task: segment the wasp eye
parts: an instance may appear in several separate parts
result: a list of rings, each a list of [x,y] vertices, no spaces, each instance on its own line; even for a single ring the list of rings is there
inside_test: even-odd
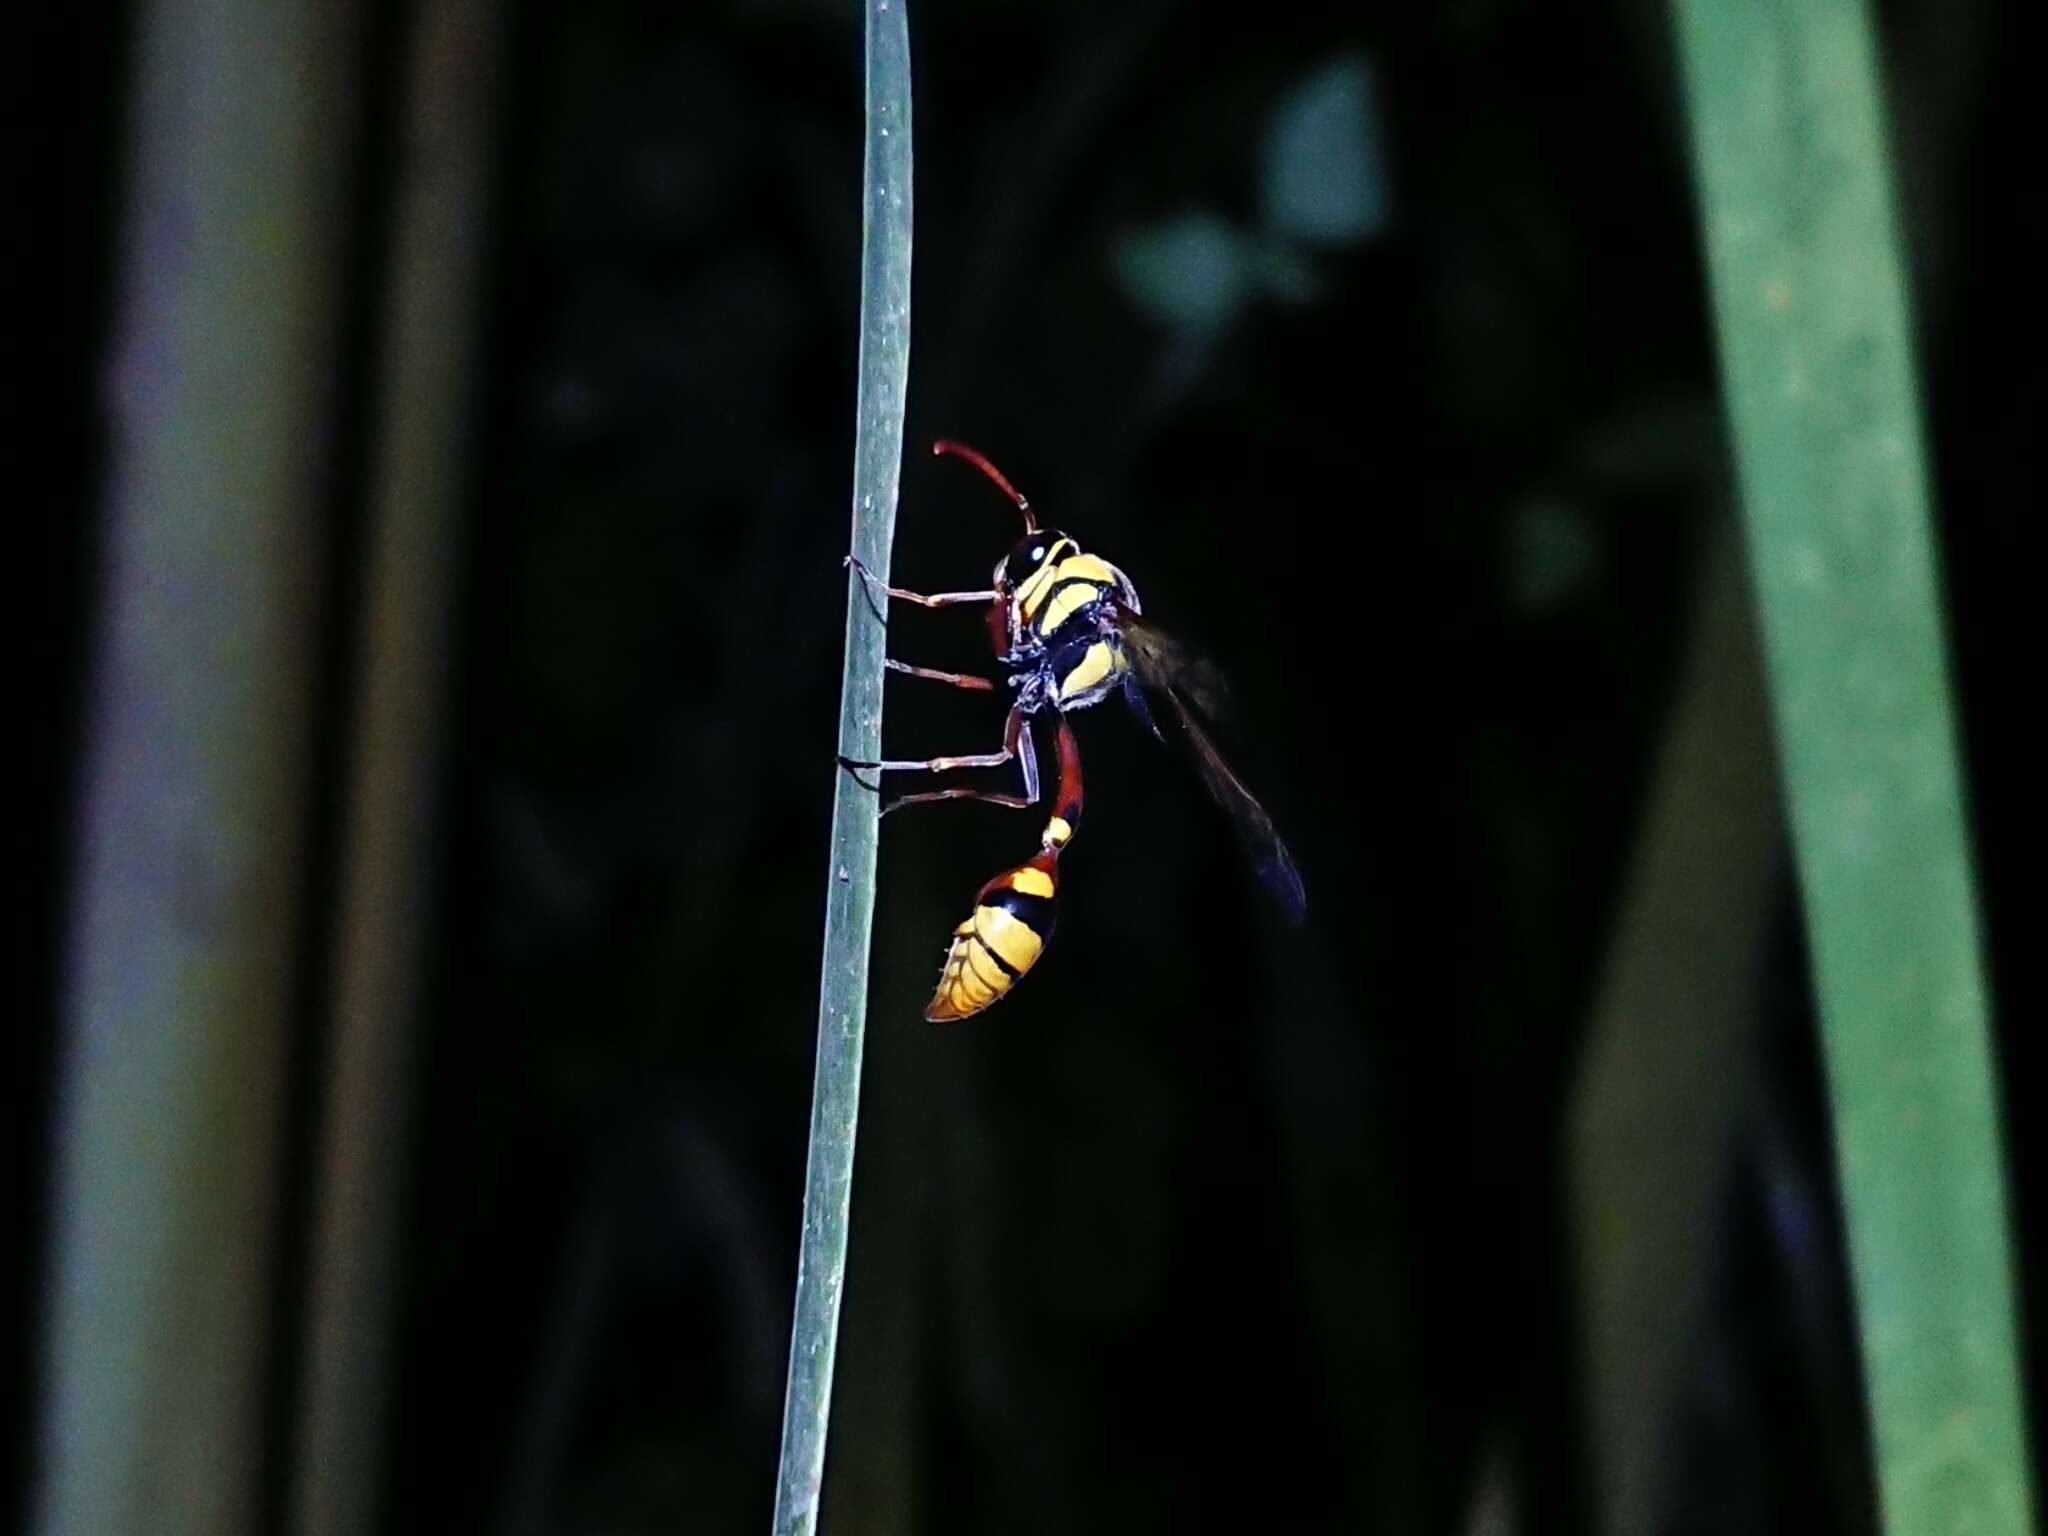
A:
[[[1030,535],[1015,546],[1007,558],[1009,570],[1021,576],[1041,568],[1049,557],[1062,547],[1065,536],[1054,530],[1041,530]]]

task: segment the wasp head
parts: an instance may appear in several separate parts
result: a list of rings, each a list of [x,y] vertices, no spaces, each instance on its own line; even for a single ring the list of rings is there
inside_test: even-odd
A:
[[[1078,546],[1062,532],[1048,529],[1035,531],[1020,540],[995,568],[993,584],[998,591],[1008,593],[1023,585],[1051,562],[1078,553]]]

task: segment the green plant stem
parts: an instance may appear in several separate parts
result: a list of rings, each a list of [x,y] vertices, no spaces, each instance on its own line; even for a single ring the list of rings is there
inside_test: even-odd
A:
[[[1818,995],[1885,1527],[1892,1536],[2016,1536],[2032,1529],[1993,1063],[1927,499],[1907,309],[1872,35],[1862,0],[1676,0],[1725,382]]]
[[[836,785],[828,866],[816,1066],[798,1279],[773,1525],[776,1534],[813,1532],[817,1524],[846,1258],[879,830],[878,797],[835,766]],[[853,485],[852,550],[877,577],[887,581],[900,477],[908,371],[912,216],[911,77],[905,0],[869,0],[866,27],[866,135],[856,458]],[[838,753],[865,761],[879,758],[886,634],[857,573],[850,570]]]

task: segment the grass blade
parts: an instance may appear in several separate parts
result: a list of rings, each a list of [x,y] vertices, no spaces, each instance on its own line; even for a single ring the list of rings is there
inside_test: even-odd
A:
[[[1819,1001],[1886,1532],[2017,1536],[2031,1527],[1993,1060],[1927,498],[1911,342],[1874,47],[1864,0],[1676,0],[1724,374]]]
[[[778,1536],[816,1530],[846,1253],[874,900],[879,810],[877,797],[837,770],[828,871],[816,1066],[798,1279],[773,1527]],[[853,484],[852,549],[873,573],[887,580],[900,477],[908,371],[912,217],[911,80],[905,0],[868,0],[866,28],[866,135],[856,454]],[[874,760],[880,754],[885,638],[856,573],[849,571],[839,753]]]

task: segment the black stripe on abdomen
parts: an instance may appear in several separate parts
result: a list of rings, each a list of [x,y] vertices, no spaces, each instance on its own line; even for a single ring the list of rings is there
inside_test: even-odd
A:
[[[1004,909],[1038,935],[1042,943],[1050,942],[1056,922],[1057,908],[1054,898],[1027,893],[1010,886],[989,893],[979,902],[980,906]],[[1011,969],[998,955],[998,962]],[[1019,973],[1011,970],[1013,976]]]

